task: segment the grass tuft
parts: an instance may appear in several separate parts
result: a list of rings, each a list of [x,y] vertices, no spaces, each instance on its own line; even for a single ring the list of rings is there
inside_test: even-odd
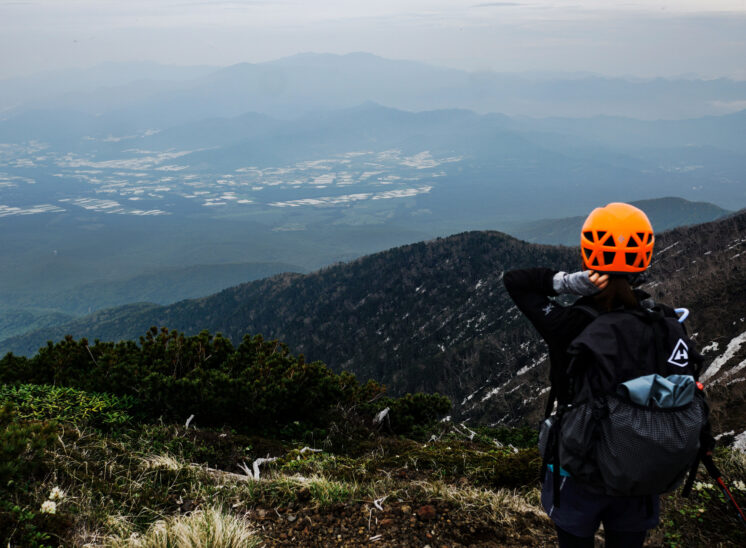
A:
[[[518,516],[524,516],[549,523],[548,519],[541,508],[539,490],[534,488],[526,492],[521,492],[503,488],[495,490],[471,486],[458,486],[439,481],[414,482],[414,486],[420,489],[427,498],[445,501],[460,509],[485,515],[493,522],[505,526],[515,526]]]
[[[212,507],[204,510],[198,510],[188,515],[171,517],[154,523],[144,535],[131,534],[127,539],[113,538],[106,544],[112,548],[201,548],[205,547],[218,548],[250,548],[258,546],[260,540],[245,520],[228,513],[219,508]]]
[[[165,454],[161,454],[159,455],[151,455],[147,456],[142,459],[142,464],[145,469],[162,469],[176,471],[186,467],[183,463],[179,462],[175,457]]]

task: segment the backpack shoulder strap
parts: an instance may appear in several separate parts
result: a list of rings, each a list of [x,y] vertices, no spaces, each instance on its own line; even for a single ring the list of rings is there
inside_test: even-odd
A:
[[[558,393],[558,381],[556,377],[561,373],[557,371],[550,371],[550,381],[551,383],[549,395],[545,409],[545,418],[551,416]],[[591,306],[583,304],[574,304],[571,308],[581,311],[590,317],[590,324],[594,320],[599,317],[601,313],[598,310]],[[564,375],[566,372],[562,372]]]
[[[601,315],[601,312],[595,308],[591,306],[583,304],[576,304],[571,307],[573,308],[582,311],[591,317],[591,319],[595,319]]]

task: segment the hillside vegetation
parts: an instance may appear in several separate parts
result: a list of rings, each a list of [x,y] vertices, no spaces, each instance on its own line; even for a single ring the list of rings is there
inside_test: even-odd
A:
[[[312,360],[322,360],[336,371],[344,371],[385,384],[393,395],[411,392],[440,392],[454,401],[454,415],[488,424],[517,424],[538,419],[547,388],[546,349],[527,321],[517,312],[502,285],[501,274],[508,269],[542,265],[568,270],[578,269],[578,251],[570,248],[529,244],[497,232],[470,232],[389,250],[305,275],[287,274],[236,286],[212,296],[161,307],[146,305],[103,311],[83,320],[4,341],[1,348],[29,356],[49,340],[60,340],[67,334],[92,340],[134,340],[154,325],[195,334],[206,328],[238,345],[245,333],[258,333],[285,341],[290,348]],[[662,302],[692,309],[687,323],[710,363],[745,329],[743,310],[746,265],[746,211],[721,220],[659,233],[648,284],[642,286]],[[740,402],[743,383],[726,384],[728,394],[721,401]],[[728,430],[746,429],[744,414],[728,420]],[[743,357],[737,351],[731,357],[735,366]]]
[[[498,233],[481,232],[402,247],[307,275],[284,275],[239,286],[210,297],[168,307],[136,306],[109,313],[108,329],[138,328],[138,323],[165,317],[170,323],[181,317],[190,326],[223,326],[224,334],[187,333],[152,326],[119,343],[68,336],[40,348],[30,357],[7,354],[0,361],[0,543],[15,546],[361,546],[531,546],[554,543],[553,527],[539,506],[538,492],[539,460],[534,419],[543,403],[546,375],[542,345],[508,300],[500,283],[503,269],[536,264],[575,265],[575,249],[527,244]],[[655,297],[693,310],[689,324],[710,365],[708,385],[715,431],[723,434],[716,458],[739,501],[746,497],[746,456],[726,446],[744,430],[746,392],[742,371],[744,323],[746,212],[723,220],[660,234],[648,289]],[[731,509],[707,477],[702,476],[689,500],[675,494],[665,497],[661,524],[649,537],[652,546],[743,546],[746,536]],[[307,339],[291,346],[256,334],[261,321],[278,331]],[[459,401],[420,392],[421,387],[451,395],[471,390],[478,388]],[[467,416],[489,423],[509,423],[520,427],[488,427],[452,419]],[[333,370],[315,358],[325,351],[338,363]],[[396,388],[388,395],[380,379],[390,379]]]
[[[32,360],[8,355],[0,363],[0,481],[0,542],[13,546],[101,545],[112,546],[161,546],[183,535],[197,536],[193,545],[246,546],[249,541],[291,546],[304,539],[314,545],[362,543],[371,537],[427,540],[436,529],[457,540],[523,519],[547,533],[547,524],[537,516],[530,487],[522,494],[507,490],[532,485],[539,471],[532,431],[497,431],[490,433],[502,442],[472,432],[435,426],[451,405],[443,396],[418,394],[391,399],[375,381],[361,384],[349,373],[335,374],[320,362],[309,363],[280,343],[247,336],[236,349],[227,339],[205,333],[192,337],[153,328],[137,342],[97,343],[69,339],[44,348]],[[204,529],[230,529],[237,540],[207,543]],[[462,521],[462,529],[449,528],[443,520]],[[517,531],[498,532],[500,538],[516,537]],[[478,504],[477,513],[467,512],[471,504]],[[423,445],[431,432],[438,435]]]
[[[280,343],[249,336],[236,348],[225,338],[204,333],[192,337],[153,328],[137,342],[91,343],[69,339],[42,349],[31,359],[7,355],[0,365],[0,542],[11,547],[78,546],[136,547],[359,546],[530,546],[553,543],[554,529],[538,504],[539,459],[533,428],[476,428],[439,419],[451,406],[443,396],[416,394],[391,399],[376,382],[359,383],[350,373],[335,374],[320,362],[309,363]],[[665,498],[662,525],[650,534],[654,546],[740,545],[746,537],[713,485],[702,478],[691,499]],[[720,449],[717,458],[738,497],[746,496],[746,459],[743,453]]]

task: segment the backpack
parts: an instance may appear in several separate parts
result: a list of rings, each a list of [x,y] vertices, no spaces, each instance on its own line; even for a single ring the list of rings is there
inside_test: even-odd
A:
[[[702,360],[674,311],[666,306],[636,310],[621,309],[605,313],[583,307],[594,318],[567,348],[572,357],[567,371],[570,393],[563,400],[571,403],[559,405],[555,413],[550,415],[551,401],[539,435],[539,446],[543,459],[542,479],[548,466],[553,466],[555,504],[559,506],[559,483],[561,473],[568,473],[590,491],[615,496],[657,495],[678,488],[688,472],[697,470],[702,442],[709,435],[708,408],[701,385],[697,381]]]

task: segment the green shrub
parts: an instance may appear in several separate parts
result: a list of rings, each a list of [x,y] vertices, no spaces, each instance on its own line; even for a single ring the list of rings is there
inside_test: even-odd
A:
[[[17,383],[53,384],[93,393],[108,393],[118,397],[110,402],[121,411],[130,411],[140,419],[182,422],[194,414],[194,424],[202,426],[228,426],[244,433],[285,433],[293,436],[322,435],[331,423],[341,424],[349,419],[347,411],[364,412],[364,404],[384,389],[374,381],[361,385],[351,373],[336,374],[320,362],[306,362],[303,356],[293,356],[286,345],[257,336],[246,336],[237,348],[219,334],[213,337],[207,331],[188,337],[175,331],[151,328],[138,344],[128,341],[116,343],[96,342],[91,346],[85,338],[78,341],[68,337],[56,344],[49,343],[27,362],[9,355],[0,361],[0,378]],[[387,403],[396,406],[397,430],[404,432],[427,415],[430,399],[421,400],[409,398],[403,404]]]
[[[5,546],[23,546],[31,548],[43,548],[50,545],[51,536],[39,525],[42,520],[39,514],[7,501],[0,501],[0,541]]]
[[[5,404],[0,409],[0,491],[14,483],[27,480],[44,468],[44,462],[42,458],[44,450],[56,440],[57,430],[55,424],[50,422],[30,421],[20,420],[11,405]]]
[[[28,358],[21,356],[16,356],[11,353],[9,353],[0,359],[0,384],[23,383],[51,383],[52,380],[47,371],[41,371],[36,368]]]
[[[129,422],[131,418],[128,412],[135,404],[135,400],[130,396],[117,397],[109,394],[90,393],[67,387],[43,385],[1,385],[0,390],[0,405],[7,403],[13,404],[19,418],[30,420],[54,420],[98,427],[107,427],[123,425]]]
[[[532,448],[538,446],[538,429],[527,426],[520,427],[477,427],[476,430],[479,435],[486,437],[487,440],[493,439],[505,445],[511,445],[517,448]]]
[[[406,395],[400,398],[381,398],[371,406],[371,412],[377,412],[388,407],[389,411],[387,419],[387,423],[393,433],[408,436],[421,437],[427,434],[430,427],[450,410],[452,405],[448,398],[439,394],[414,393]]]

